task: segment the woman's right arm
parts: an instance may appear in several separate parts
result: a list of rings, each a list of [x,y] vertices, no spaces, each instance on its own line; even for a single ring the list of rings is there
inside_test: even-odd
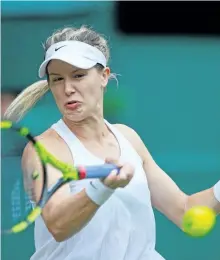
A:
[[[48,229],[58,243],[59,242],[64,241],[81,230],[91,219],[97,211],[99,207],[87,194],[86,188],[75,194],[70,193],[69,185],[65,184],[54,194],[45,206],[42,212],[42,216]],[[123,187],[127,185],[133,176],[133,168],[129,165],[124,165],[120,170],[118,176],[114,171],[100,183],[104,184],[103,187],[109,190],[109,188],[114,189],[118,187]],[[41,175],[42,173],[39,162],[37,160],[37,156],[35,150],[31,145],[27,145],[22,156],[22,166],[24,175],[29,175],[36,169]],[[58,170],[50,166],[47,166],[48,174],[48,187],[52,186],[63,175]],[[35,183],[34,191],[35,189],[36,198],[39,198],[42,185],[40,181]],[[42,181],[42,178],[38,179]]]

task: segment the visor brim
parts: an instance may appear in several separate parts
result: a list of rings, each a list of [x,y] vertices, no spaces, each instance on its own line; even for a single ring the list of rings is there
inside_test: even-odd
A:
[[[60,53],[56,53],[58,54],[52,56],[48,59],[43,62],[40,66],[39,71],[39,77],[42,78],[46,75],[46,69],[48,65],[48,63],[52,60],[60,60],[69,64],[75,67],[82,69],[89,69],[95,66],[97,63],[96,61],[89,59],[83,56],[78,55],[74,55],[74,57],[67,56]]]

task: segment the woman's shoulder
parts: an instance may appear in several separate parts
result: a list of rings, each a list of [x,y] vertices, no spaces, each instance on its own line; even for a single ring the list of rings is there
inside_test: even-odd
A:
[[[135,130],[128,126],[123,124],[116,124],[114,125],[124,136],[132,145],[138,154],[139,154],[143,161],[145,161],[149,158],[145,157],[149,154],[148,149],[144,143],[141,138]]]
[[[126,125],[122,124],[114,124],[114,127],[129,141],[138,153],[140,153],[140,151],[143,147],[143,143],[140,137],[136,131],[132,128]]]
[[[61,139],[57,133],[51,128],[49,128],[40,134],[36,136],[34,136],[34,139],[39,142],[43,145],[50,148],[49,150],[54,150],[53,148],[57,146],[58,143],[60,146]],[[31,152],[31,150],[34,150],[33,145],[29,142],[24,149],[23,155],[24,154]]]
[[[72,162],[72,157],[68,147],[64,141],[56,132],[56,131],[51,128],[48,129],[37,136],[35,138],[39,143],[43,145],[48,152],[59,158],[64,161],[68,160],[68,162]],[[31,143],[28,143],[24,149],[22,157],[27,159],[32,158],[33,155],[36,155],[36,151]]]
[[[120,132],[127,138],[130,140],[134,140],[138,138],[139,136],[136,131],[132,128],[124,124],[114,124],[114,127]]]
[[[36,136],[35,137],[36,140],[45,142],[56,139],[58,136],[58,134],[51,128],[49,128],[40,134]]]

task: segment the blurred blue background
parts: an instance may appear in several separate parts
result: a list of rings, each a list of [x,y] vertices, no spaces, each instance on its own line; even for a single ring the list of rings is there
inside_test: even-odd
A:
[[[186,35],[132,35],[124,34],[117,29],[115,9],[115,2],[23,2],[12,2],[2,1],[2,8],[2,92],[1,99],[2,113],[17,94],[27,86],[38,80],[38,68],[44,56],[42,44],[53,31],[64,26],[80,26],[84,24],[92,27],[108,37],[111,51],[111,59],[110,66],[113,72],[120,74],[118,89],[115,82],[110,82],[106,96],[107,105],[106,110],[106,118],[113,123],[118,122],[127,124],[135,129],[140,135],[157,162],[176,182],[186,193],[192,193],[211,186],[219,179],[220,165],[219,157],[220,153],[220,122],[219,118],[220,104],[219,100],[220,94],[219,82],[220,60],[220,38],[208,36],[195,37]],[[209,236],[199,239],[193,239],[188,237],[179,230],[159,213],[155,211],[157,223],[157,250],[168,260],[204,260],[208,259],[219,260],[219,251],[218,246],[220,226],[219,221],[216,228]],[[35,134],[42,132],[58,119],[60,115],[49,93],[23,118],[23,123],[30,127]],[[2,260],[18,259],[27,260],[33,252],[33,227],[19,236],[2,238]],[[8,179],[7,173],[11,172],[19,174],[16,169],[19,165],[17,157],[2,159],[2,177]],[[2,189],[2,199],[4,205],[10,199],[12,188]],[[109,108],[115,99],[119,104],[118,110],[112,112]]]

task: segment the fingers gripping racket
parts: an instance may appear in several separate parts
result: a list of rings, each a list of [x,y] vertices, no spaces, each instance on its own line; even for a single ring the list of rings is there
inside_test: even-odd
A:
[[[7,161],[4,157],[4,149],[12,151],[11,147],[16,147],[17,141],[16,143],[17,136],[22,137],[31,143],[35,150],[41,166],[42,172],[40,176],[36,170],[29,176],[25,176],[21,173],[18,178],[22,179],[19,183],[15,177],[13,183],[15,183],[11,192],[11,196],[13,203],[7,204],[6,209],[10,208],[10,212],[5,217],[5,222],[12,218],[15,214],[18,218],[8,224],[9,228],[3,228],[2,233],[10,234],[22,232],[32,224],[41,213],[43,208],[53,194],[62,186],[66,183],[75,180],[75,181],[87,178],[102,178],[107,177],[112,170],[118,168],[114,165],[110,164],[106,164],[94,166],[76,167],[58,160],[57,158],[47,151],[43,145],[33,137],[28,128],[20,126],[10,121],[1,121],[1,128],[2,132],[11,133],[7,136],[2,138],[3,145],[2,148],[2,157],[3,161]],[[48,184],[47,165],[50,165],[57,169],[62,173],[62,177],[48,190]],[[40,197],[38,194],[38,199],[36,202],[36,195],[33,188],[35,182],[39,181],[39,176],[41,179],[41,186]],[[7,186],[7,190],[11,189],[8,185],[13,180],[13,173],[9,172],[5,173],[9,179],[6,183],[3,184]],[[14,157],[13,153],[9,153],[9,157],[8,161],[11,162],[12,158],[18,158]],[[25,206],[25,211],[20,209]],[[30,201],[35,203],[30,205]],[[29,202],[29,208],[26,206]],[[10,165],[6,165],[5,169]],[[25,193],[24,190],[23,184],[25,187]]]

